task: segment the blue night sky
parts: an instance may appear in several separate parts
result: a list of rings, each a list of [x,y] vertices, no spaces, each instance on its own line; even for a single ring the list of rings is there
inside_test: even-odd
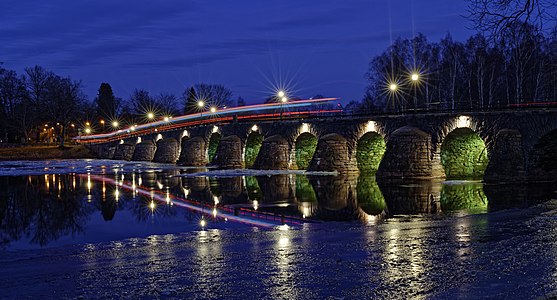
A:
[[[384,50],[390,44],[390,37],[411,37],[414,33],[423,32],[430,40],[437,41],[449,31],[459,41],[472,34],[466,19],[466,2],[462,0],[399,0],[385,1],[363,0],[284,0],[280,1],[250,0],[227,1],[173,0],[160,1],[130,0],[107,1],[93,0],[69,1],[65,0],[25,1],[2,0],[0,4],[0,62],[4,62],[3,67],[22,72],[24,67],[38,64],[62,75],[68,75],[83,82],[86,93],[92,100],[101,82],[111,83],[116,96],[127,98],[134,88],[145,88],[153,94],[165,91],[180,95],[185,88],[196,83],[220,83],[230,88],[236,97],[241,95],[249,103],[259,102],[273,93],[272,87],[282,81],[300,97],[309,97],[319,93],[328,96],[341,97],[344,101],[361,100],[366,83],[364,77],[370,58]]]

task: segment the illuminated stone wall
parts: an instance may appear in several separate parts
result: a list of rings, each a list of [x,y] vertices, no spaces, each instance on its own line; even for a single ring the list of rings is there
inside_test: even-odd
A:
[[[447,136],[441,147],[441,160],[447,179],[482,179],[488,162],[487,151],[485,144],[478,134],[467,128],[457,128]]]

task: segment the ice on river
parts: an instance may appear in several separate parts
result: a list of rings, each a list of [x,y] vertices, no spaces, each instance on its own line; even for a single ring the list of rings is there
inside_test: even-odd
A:
[[[158,171],[179,169],[180,170],[185,170],[189,167],[181,167],[170,164],[163,164],[147,162],[136,162],[109,160],[89,159],[69,159],[65,160],[61,160],[19,161],[4,161],[0,162],[0,176],[21,176],[32,175],[55,174],[68,174],[72,173],[81,174],[111,174],[119,172]]]

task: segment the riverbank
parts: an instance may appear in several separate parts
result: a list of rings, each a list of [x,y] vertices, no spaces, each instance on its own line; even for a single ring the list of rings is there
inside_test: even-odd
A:
[[[95,155],[83,145],[72,145],[61,149],[57,146],[26,146],[6,148],[0,148],[0,161],[23,160],[32,160],[55,159],[72,159],[95,158]]]

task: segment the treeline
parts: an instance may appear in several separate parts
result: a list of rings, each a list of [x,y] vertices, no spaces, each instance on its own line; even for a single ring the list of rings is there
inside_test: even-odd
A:
[[[105,132],[172,116],[208,110],[214,107],[218,109],[235,105],[245,105],[245,101],[240,97],[234,101],[232,91],[220,84],[197,84],[187,88],[180,97],[167,93],[161,93],[154,96],[144,89],[136,89],[126,98],[116,97],[109,83],[102,83],[95,98],[91,101],[84,95],[82,82],[58,75],[39,66],[24,69],[23,74],[0,67],[0,143],[51,143],[56,142],[62,147],[70,138],[79,134]]]
[[[557,98],[557,29],[547,34],[528,24],[518,24],[506,29],[497,41],[487,38],[481,34],[477,34],[462,42],[456,41],[448,34],[438,42],[430,42],[422,33],[411,39],[398,39],[382,53],[371,60],[366,77],[368,83],[362,103],[352,103],[349,108],[360,111],[385,111],[390,112],[434,110],[477,110],[518,106],[534,102],[555,102]]]
[[[82,83],[67,77],[63,77],[38,66],[26,68],[24,74],[19,75],[14,71],[0,68],[0,141],[5,142],[28,142],[32,140],[39,140],[42,132],[50,132],[54,131],[57,136],[61,146],[65,145],[63,137],[67,136],[68,128],[76,128],[72,124],[80,119],[86,112],[87,103],[86,98],[82,91]]]

